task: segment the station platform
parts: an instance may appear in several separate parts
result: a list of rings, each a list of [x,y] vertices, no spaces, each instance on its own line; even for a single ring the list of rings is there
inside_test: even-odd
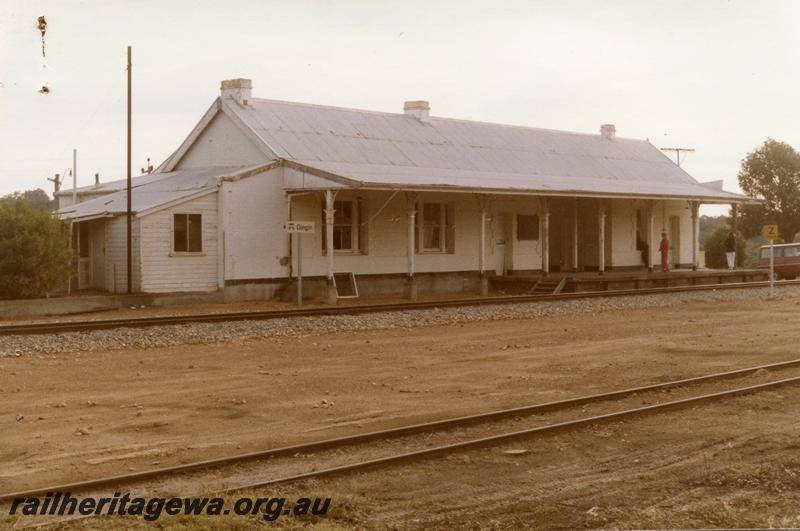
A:
[[[547,293],[559,292],[570,293],[596,291],[699,285],[762,281],[768,280],[768,271],[761,269],[738,269],[733,271],[704,269],[695,271],[684,269],[678,269],[667,272],[655,271],[608,271],[601,274],[597,272],[552,272],[547,275],[537,274],[515,274],[504,276],[495,276],[490,279],[490,290],[504,294]]]

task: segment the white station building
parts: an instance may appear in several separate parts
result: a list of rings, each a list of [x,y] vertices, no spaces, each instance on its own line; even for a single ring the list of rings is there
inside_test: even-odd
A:
[[[721,182],[699,183],[648,141],[618,138],[613,125],[602,125],[598,135],[432,117],[428,101],[407,101],[399,114],[252,98],[250,79],[223,80],[220,95],[176,151],[151,174],[133,178],[132,290],[143,293],[222,292],[226,299],[271,298],[291,285],[297,269],[297,249],[283,227],[288,220],[314,222],[315,232],[302,236],[302,270],[309,295],[323,295],[335,301],[335,281],[352,272],[361,294],[406,294],[414,299],[419,292],[485,291],[488,277],[520,274],[561,276],[576,272],[648,271],[659,261],[658,244],[662,230],[669,235],[671,267],[691,269],[698,265],[698,210],[700,203],[743,203],[751,199],[721,190]],[[77,287],[118,293],[127,291],[126,193],[124,180],[77,189],[77,204],[70,189],[58,193],[60,217],[72,221]]]

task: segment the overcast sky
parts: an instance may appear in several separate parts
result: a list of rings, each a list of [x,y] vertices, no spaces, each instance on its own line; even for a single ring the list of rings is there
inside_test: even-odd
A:
[[[800,124],[797,101],[800,76],[800,1],[532,1],[294,0],[290,1],[112,0],[0,0],[0,194],[39,187],[53,191],[46,178],[72,165],[72,148],[78,148],[78,185],[90,184],[98,171],[103,181],[125,177],[125,55],[127,44],[134,47],[134,170],[143,167],[148,156],[158,165],[176,148],[217,96],[220,80],[243,76],[253,80],[253,96],[401,113],[403,100],[429,99],[432,115],[595,133],[602,123],[615,123],[618,136],[648,139],[658,147],[687,146],[695,149],[682,166],[700,181],[723,179],[727,190],[738,191],[736,176],[742,158],[769,136],[800,148]],[[46,58],[42,58],[37,16],[47,17]],[[36,91],[46,82],[51,90],[47,96]]]

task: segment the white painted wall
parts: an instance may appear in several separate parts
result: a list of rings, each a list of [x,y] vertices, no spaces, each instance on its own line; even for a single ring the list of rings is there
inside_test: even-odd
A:
[[[494,268],[495,242],[506,239],[507,268],[519,271],[540,270],[542,266],[542,202],[536,197],[509,196],[494,199],[490,204],[490,221],[487,226],[486,261],[488,270]],[[368,256],[336,253],[335,271],[351,271],[357,274],[406,273],[407,215],[403,194],[398,194],[368,226]],[[472,194],[420,194],[419,200],[445,200],[454,203],[456,224],[456,254],[416,254],[416,272],[473,271],[478,269],[479,208]],[[607,201],[606,239],[607,243],[606,268],[637,267],[642,265],[640,252],[636,250],[635,225],[635,208],[646,208],[645,201],[621,200]],[[327,261],[322,252],[321,215],[323,196],[320,191],[294,200],[293,219],[316,222],[318,229],[316,235],[304,239],[304,274],[325,276]],[[585,198],[579,208],[579,266],[596,266],[598,262],[597,201]],[[670,215],[681,216],[681,264],[691,263],[691,217],[681,200],[664,204],[667,223]],[[540,216],[540,238],[536,241],[517,241],[517,218],[520,214]],[[341,191],[337,198],[364,198],[371,218],[390,196],[390,192],[369,192]],[[656,204],[655,235],[660,237],[661,219],[660,202]],[[552,213],[550,231],[557,231],[558,216]],[[564,246],[571,246],[571,226],[563,231],[567,237]],[[562,221],[571,218],[571,211],[560,216]],[[561,249],[568,257],[569,251]]]
[[[505,240],[506,264],[506,269],[519,271],[538,270],[542,269],[543,244],[542,233],[544,204],[538,197],[509,196],[504,198],[496,198],[490,202],[492,221],[487,232],[487,247],[494,249],[496,240]],[[538,215],[540,220],[540,235],[538,240],[522,241],[517,240],[517,215]],[[477,243],[477,236],[472,236]]]
[[[392,192],[372,192],[340,191],[335,199],[356,199],[360,197],[366,204],[367,217],[370,221],[367,227],[367,256],[350,253],[336,253],[334,261],[335,272],[353,272],[357,274],[403,274],[407,272],[407,210],[404,194],[398,193],[387,204]],[[434,201],[451,202],[454,207],[455,253],[419,253],[415,255],[415,269],[416,273],[478,270],[480,212],[474,196],[467,194],[422,194],[417,197],[417,202]],[[293,219],[316,221],[317,231],[313,237],[303,237],[303,263],[304,275],[325,276],[327,271],[327,259],[322,250],[323,235],[321,228],[324,197],[320,191],[294,199]],[[487,267],[492,267],[492,230],[487,225]]]
[[[141,228],[141,272],[141,291],[150,293],[167,292],[204,292],[217,290],[217,260],[218,256],[217,235],[217,200],[216,192],[143,216],[138,220]],[[173,253],[173,214],[202,214],[202,253]]]
[[[287,218],[287,204],[284,190],[284,169],[279,168],[236,181],[222,182],[220,203],[223,209],[222,222],[223,243],[225,250],[224,274],[226,280],[268,279],[286,277],[288,268],[280,264],[281,258],[287,256],[287,238],[282,227]]]
[[[218,265],[224,262],[224,281],[286,278],[288,267],[280,264],[282,257],[288,256],[287,239],[282,227],[287,215],[287,205],[284,190],[285,170],[279,168],[240,180],[223,182],[219,194],[211,194],[137,219],[135,238],[142,232],[141,261],[135,260],[135,284],[145,292],[212,291],[218,288]],[[367,254],[337,253],[334,262],[336,272],[352,271],[358,275],[407,273],[407,208],[404,193],[343,190],[338,192],[337,199],[362,199],[366,206]],[[542,263],[542,234],[538,241],[517,241],[516,216],[520,214],[540,215],[540,230],[544,204],[536,197],[509,196],[496,198],[489,203],[490,220],[487,226],[486,259],[487,269],[494,269],[495,242],[506,239],[509,270],[540,270]],[[455,253],[419,253],[415,255],[415,272],[478,271],[480,207],[472,194],[448,194],[420,193],[416,202],[443,201],[453,204],[455,215]],[[639,254],[635,249],[635,208],[647,206],[645,202],[616,200],[608,203],[608,235],[613,267],[640,266]],[[314,221],[318,231],[303,240],[303,267],[305,276],[325,276],[327,269],[327,259],[322,250],[322,212],[324,196],[319,190],[293,198],[293,220]],[[199,255],[177,255],[172,252],[172,217],[173,213],[199,213],[203,215],[203,252]],[[655,204],[655,232],[660,234],[663,216],[667,224],[671,215],[681,216],[681,263],[691,262],[691,217],[682,200]],[[125,291],[124,218],[119,217],[108,224],[107,278],[110,269],[117,263],[117,291]],[[581,265],[597,265],[596,205],[587,199],[580,208],[581,238]],[[218,207],[221,207],[222,230],[217,232]],[[220,260],[218,250],[224,246],[224,260]],[[144,273],[138,280],[139,262]],[[114,283],[108,278],[107,284],[110,290]]]
[[[657,241],[660,241],[662,228],[666,228],[669,233],[669,220],[670,216],[678,216],[680,219],[680,264],[691,264],[692,260],[692,229],[691,210],[688,206],[688,201],[662,201],[656,203],[656,207],[654,213],[654,230]],[[656,263],[660,263],[660,255],[656,252]]]
[[[123,293],[127,291],[127,225],[125,216],[118,216],[113,218],[109,218],[106,225],[105,289],[112,292]],[[135,218],[132,221],[132,251],[133,287],[134,291],[140,291],[141,285],[141,267],[139,239],[140,227],[140,220]]]
[[[71,195],[67,196],[63,196],[59,195],[60,196],[56,196],[57,202],[57,209],[61,209],[74,204],[73,200]]]
[[[611,254],[613,267],[627,267],[645,265],[647,256],[642,257],[642,253],[636,249],[636,209],[646,209],[646,204],[642,201],[617,199],[610,201],[611,227]],[[647,226],[647,218],[646,213],[643,218],[644,224],[644,234],[646,234]]]
[[[236,126],[228,116],[220,112],[212,120],[199,136],[177,165],[175,169],[200,168],[227,166],[246,166],[259,164],[267,161],[266,157],[246,135]]]

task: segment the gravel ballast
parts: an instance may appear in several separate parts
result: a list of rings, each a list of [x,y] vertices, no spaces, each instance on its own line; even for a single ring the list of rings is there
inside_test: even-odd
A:
[[[18,356],[42,353],[48,354],[84,351],[153,348],[187,344],[218,343],[255,339],[290,337],[312,334],[454,324],[492,320],[521,319],[576,313],[588,313],[670,306],[688,302],[726,302],[767,299],[769,295],[768,288],[738,289],[553,301],[458,307],[349,315],[285,318],[257,321],[235,321],[219,323],[202,323],[76,332],[36,335],[0,337],[0,356]],[[783,286],[776,292],[779,297],[800,297],[800,286]]]

